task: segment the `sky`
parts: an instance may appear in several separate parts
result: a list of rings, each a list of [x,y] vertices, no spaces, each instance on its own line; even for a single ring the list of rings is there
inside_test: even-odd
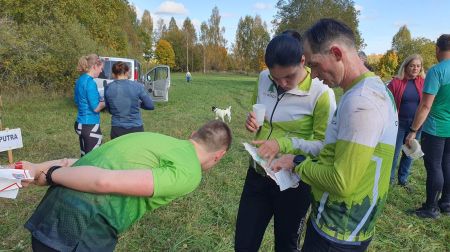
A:
[[[364,51],[368,54],[382,54],[391,48],[392,39],[402,25],[407,25],[413,38],[422,37],[435,41],[442,33],[450,33],[450,23],[449,18],[450,0],[427,0],[354,0],[355,8],[360,11],[359,20],[359,29],[366,45]],[[273,28],[271,23],[277,11],[276,6],[277,1],[261,0],[180,0],[171,1],[157,0],[128,0],[131,4],[135,6],[139,19],[145,9],[150,12],[154,22],[154,28],[156,28],[156,21],[160,18],[164,19],[167,25],[171,17],[175,18],[180,28],[185,18],[189,17],[193,23],[198,33],[201,22],[207,22],[214,7],[218,7],[221,17],[221,26],[225,27],[225,36],[228,48],[234,43],[237,26],[240,18],[247,15],[254,16],[258,14],[266,23],[269,31],[273,36]]]

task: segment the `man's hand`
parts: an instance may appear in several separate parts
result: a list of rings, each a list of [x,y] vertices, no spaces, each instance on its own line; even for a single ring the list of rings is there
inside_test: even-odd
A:
[[[287,169],[292,170],[295,166],[294,162],[295,155],[290,154],[286,154],[282,156],[273,163],[271,167],[274,172],[277,172],[281,170],[282,169]]]
[[[264,159],[267,160],[269,165],[270,165],[272,161],[279,152],[280,148],[278,142],[275,140],[259,140],[255,141],[251,142],[256,145],[261,145],[258,149],[258,155]]]
[[[245,124],[247,130],[253,133],[255,133],[258,129],[260,125],[257,124],[256,117],[255,113],[252,111],[250,112],[249,112],[247,117],[246,124],[246,126]]]
[[[58,165],[64,167],[68,167],[66,166],[72,165],[75,160],[76,159],[68,159],[64,158],[64,159],[57,160],[45,162],[44,163],[36,164],[26,161],[21,161],[22,165],[22,169],[25,169],[30,171],[30,175],[34,177],[34,180],[22,180],[21,182],[24,187],[26,187],[30,184],[32,183],[41,186],[46,186],[47,184],[46,178],[46,174],[49,168],[53,166]]]
[[[411,144],[412,142],[416,137],[416,132],[414,132],[410,131],[406,138],[404,143],[409,147],[407,148],[411,148]]]

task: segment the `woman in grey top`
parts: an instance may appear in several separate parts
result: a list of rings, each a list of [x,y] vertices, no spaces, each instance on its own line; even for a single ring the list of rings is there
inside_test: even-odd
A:
[[[116,80],[105,87],[105,97],[106,107],[112,116],[111,121],[111,139],[133,132],[140,132],[144,131],[140,108],[147,110],[153,110],[154,108],[153,102],[147,91],[145,90],[143,85],[134,81],[128,80],[129,67],[126,63],[119,61],[113,65],[112,69],[113,75]]]

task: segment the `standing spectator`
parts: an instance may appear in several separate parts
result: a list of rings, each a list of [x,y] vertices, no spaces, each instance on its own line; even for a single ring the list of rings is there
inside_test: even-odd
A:
[[[82,56],[79,60],[77,70],[83,74],[76,80],[74,94],[74,101],[78,108],[77,120],[74,125],[75,132],[79,135],[79,140],[81,156],[83,156],[95,148],[99,147],[102,141],[102,135],[100,127],[100,116],[99,112],[104,108],[105,104],[101,98],[94,78],[97,78],[103,68],[103,63],[96,54],[91,54],[86,56]]]
[[[186,81],[189,83],[190,82],[192,77],[190,72],[188,71],[187,70],[186,77]]]
[[[325,145],[316,161],[308,157],[301,162],[299,156],[285,155],[272,166],[275,170],[297,166],[295,170],[303,181],[311,186],[312,196],[312,209],[309,219],[304,244],[302,251],[365,251],[373,238],[376,219],[380,215],[388,194],[390,176],[397,132],[397,115],[391,95],[380,78],[366,68],[357,55],[354,33],[346,24],[333,19],[321,19],[306,31],[304,44],[306,60],[311,68],[311,76],[316,76],[331,87],[340,87],[344,91],[339,104],[326,133]]]
[[[253,100],[253,103],[265,104],[266,110],[265,119],[262,125],[257,125],[255,113],[250,111],[245,125],[248,131],[256,133],[255,144],[259,144],[258,154],[270,162],[278,153],[293,153],[311,156],[317,156],[322,148],[326,128],[336,106],[333,91],[317,79],[312,78],[309,68],[304,67],[304,59],[301,35],[295,31],[287,31],[272,39],[266,49],[265,62],[269,69],[261,72]],[[235,251],[258,251],[266,228],[270,220],[274,216],[275,251],[298,251],[298,239],[302,221],[310,205],[310,187],[301,181],[298,187],[280,191],[279,187],[270,177],[266,176],[264,170],[252,160],[249,166],[240,202],[236,225],[235,246]]]
[[[399,125],[395,150],[394,159],[392,166],[391,179],[391,183],[395,183],[395,176],[398,158],[400,154],[403,144],[411,126],[416,111],[422,96],[422,92],[425,74],[423,68],[423,60],[421,56],[417,54],[413,54],[406,58],[401,65],[397,75],[391,81],[388,85],[389,90],[392,92],[397,107],[399,120]],[[407,186],[408,177],[410,169],[413,160],[403,153],[401,157],[398,172],[398,183],[403,186]],[[416,135],[416,139],[420,139],[420,129]]]
[[[140,108],[147,110],[153,110],[154,106],[150,96],[142,84],[129,80],[129,65],[123,62],[119,61],[113,65],[112,70],[113,75],[116,80],[105,87],[105,98],[106,106],[111,114],[111,139],[133,132],[143,132],[144,130]]]
[[[439,215],[439,207],[442,214],[450,214],[450,34],[443,34],[438,39],[436,43],[436,57],[439,63],[430,68],[426,77],[423,90],[423,97],[419,105],[413,122],[410,128],[410,132],[405,141],[406,144],[410,144],[412,140],[416,138],[417,131],[423,126],[421,139],[422,149],[424,153],[424,164],[427,172],[426,187],[426,201],[420,208],[416,210],[416,215],[423,218],[437,218]]]

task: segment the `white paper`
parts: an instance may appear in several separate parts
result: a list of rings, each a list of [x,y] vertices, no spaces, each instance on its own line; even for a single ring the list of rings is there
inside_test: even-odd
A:
[[[30,174],[28,170],[14,169],[0,169],[0,197],[7,198],[15,199],[17,196],[19,189],[22,188],[21,180],[26,179],[33,179]]]
[[[291,171],[286,169],[281,169],[278,173],[274,173],[272,169],[267,165],[267,161],[261,158],[257,153],[257,148],[247,143],[243,143],[245,148],[252,157],[254,161],[260,165],[265,171],[267,175],[275,181],[280,188],[280,191],[283,191],[289,188],[294,188],[298,186],[300,180],[299,176]],[[276,161],[275,158],[272,162]]]

